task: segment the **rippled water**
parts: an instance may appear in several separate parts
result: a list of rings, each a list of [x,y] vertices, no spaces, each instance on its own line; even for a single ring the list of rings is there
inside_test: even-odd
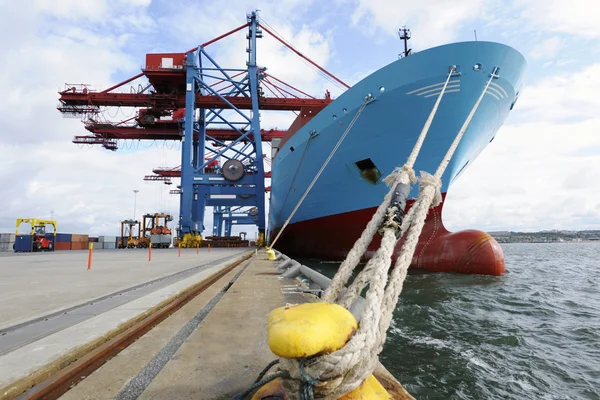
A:
[[[417,399],[600,399],[600,243],[558,244],[506,244],[502,246],[506,257],[507,273],[500,277],[446,274],[409,274],[380,360]],[[335,272],[335,264],[319,264],[318,269],[330,276]]]

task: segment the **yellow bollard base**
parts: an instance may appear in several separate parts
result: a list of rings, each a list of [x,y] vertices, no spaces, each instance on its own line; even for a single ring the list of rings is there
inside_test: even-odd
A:
[[[276,396],[280,396],[277,398],[281,398],[286,400],[289,398],[285,394],[281,383],[281,379],[277,378],[261,387],[252,397],[251,400],[259,400],[273,398]]]
[[[339,398],[339,400],[390,400],[392,397],[373,375],[370,375],[360,386],[353,391]],[[250,400],[258,400],[269,399],[278,396],[284,399],[290,398],[285,393],[282,386],[280,377],[265,385],[258,390]]]
[[[365,379],[365,380],[358,388],[340,398],[339,400],[387,400],[392,399],[390,395],[386,390],[373,375],[371,375]]]
[[[267,248],[266,252],[267,254],[267,260],[274,261],[276,260],[276,255],[274,251],[274,250]]]

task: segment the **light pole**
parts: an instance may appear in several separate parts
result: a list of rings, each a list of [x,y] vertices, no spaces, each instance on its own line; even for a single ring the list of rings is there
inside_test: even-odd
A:
[[[140,191],[138,190],[133,190],[134,194],[134,215],[133,219],[135,222],[136,209],[137,193]]]
[[[53,220],[54,211],[52,211],[50,212],[51,216],[51,220]]]

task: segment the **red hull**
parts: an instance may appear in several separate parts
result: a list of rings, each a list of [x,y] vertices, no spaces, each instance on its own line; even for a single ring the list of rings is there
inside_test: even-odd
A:
[[[451,272],[475,274],[502,275],[505,271],[504,256],[501,247],[489,234],[475,230],[468,230],[452,233],[445,229],[441,218],[443,203],[430,210],[411,264],[411,268],[419,268],[439,272]],[[278,241],[276,248],[288,256],[304,258],[316,258],[326,260],[343,260],[371,218],[377,208],[369,208],[320,218],[288,225],[284,233]],[[377,235],[368,248],[367,257],[371,257],[379,247],[380,239]],[[400,249],[402,241],[397,245],[396,252]],[[271,236],[272,240],[278,231],[274,231]],[[407,209],[413,204],[410,200]]]

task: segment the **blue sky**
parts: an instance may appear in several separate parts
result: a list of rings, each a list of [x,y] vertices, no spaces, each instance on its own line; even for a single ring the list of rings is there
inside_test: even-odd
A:
[[[141,143],[137,151],[110,152],[99,148],[78,148],[70,143],[72,136],[86,134],[80,120],[64,119],[55,109],[59,91],[65,83],[90,83],[100,90],[139,72],[146,53],[184,51],[244,23],[246,12],[259,8],[263,19],[307,55],[350,84],[397,58],[402,48],[396,29],[407,24],[412,31],[411,47],[416,51],[455,41],[472,40],[476,29],[479,40],[499,41],[522,51],[528,62],[527,82],[517,105],[491,145],[471,165],[451,189],[444,213],[445,224],[452,230],[475,228],[487,230],[600,229],[600,99],[600,31],[591,0],[532,0],[396,1],[372,0],[296,1],[262,1],[54,0],[30,0],[0,4],[0,63],[4,70],[0,77],[0,166],[0,231],[11,231],[16,217],[48,217],[52,210],[63,231],[115,234],[120,220],[133,215],[133,189],[139,189],[137,215],[159,209],[178,214],[178,200],[167,194],[170,187],[140,180],[156,166],[179,166],[179,152],[161,143]],[[271,73],[313,94],[322,95],[326,89],[337,95],[336,88],[267,36],[259,42],[259,60]],[[223,65],[238,66],[246,61],[244,36],[242,32],[231,39],[211,46],[210,51]],[[263,126],[285,128],[292,118],[279,114],[264,117]],[[111,110],[127,116],[132,110]]]

